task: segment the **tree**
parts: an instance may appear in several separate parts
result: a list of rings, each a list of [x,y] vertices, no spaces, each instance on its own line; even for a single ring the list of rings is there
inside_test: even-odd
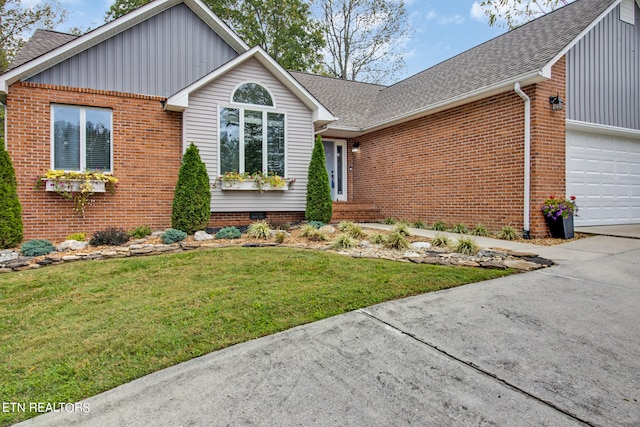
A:
[[[480,6],[489,19],[489,25],[506,25],[511,29],[521,25],[539,16],[547,13],[553,10],[559,6],[565,5],[574,0],[542,0],[538,1],[534,0],[482,0]]]
[[[9,155],[5,148],[4,140],[0,140],[0,249],[16,247],[22,241],[23,236],[22,210],[17,193],[17,182],[14,168]]]
[[[66,19],[67,11],[55,0],[46,0],[33,6],[23,7],[21,0],[0,0],[0,73],[5,71],[15,56],[27,41],[26,35],[37,28],[53,29],[57,25],[61,23]]]
[[[205,164],[201,160],[198,149],[192,142],[184,154],[174,194],[174,198],[172,208],[172,227],[187,233],[194,233],[195,231],[204,230],[208,225],[210,217],[210,205],[211,193],[209,179]]]
[[[305,217],[307,221],[320,221],[324,223],[329,223],[332,216],[332,207],[331,192],[328,175],[326,168],[326,163],[323,145],[321,136],[319,134],[316,140],[314,146],[308,172],[308,179],[306,201],[306,208]]]
[[[335,77],[350,80],[357,80],[378,83],[394,80],[405,66],[401,50],[402,43],[412,31],[408,21],[408,17],[403,0],[318,0],[324,22],[324,30],[327,43],[327,52],[324,63],[329,73]]]
[[[319,53],[325,45],[320,25],[312,19],[309,0],[204,0],[205,4],[219,17],[232,27],[245,42],[251,46],[259,45],[285,68],[300,71],[319,71],[321,63],[321,57]],[[106,22],[115,19],[148,3],[151,0],[116,0],[109,10],[106,15]]]

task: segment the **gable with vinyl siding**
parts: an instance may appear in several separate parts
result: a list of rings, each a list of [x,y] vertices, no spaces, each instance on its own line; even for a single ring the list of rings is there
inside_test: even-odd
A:
[[[221,108],[238,106],[231,102],[232,94],[239,85],[249,82],[258,83],[267,89],[273,98],[274,104],[272,111],[285,114],[285,176],[297,179],[292,191],[268,191],[261,193],[254,191],[230,191],[217,188],[212,190],[211,212],[237,212],[274,211],[301,212],[305,210],[306,202],[306,189],[308,168],[313,147],[314,135],[311,111],[259,62],[255,59],[250,59],[190,95],[188,108],[183,112],[183,142],[186,146],[192,142],[198,147],[212,182],[220,175],[219,166],[219,113]]]

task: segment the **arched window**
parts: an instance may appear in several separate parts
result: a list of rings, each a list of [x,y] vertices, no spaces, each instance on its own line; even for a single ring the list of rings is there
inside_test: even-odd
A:
[[[266,106],[273,106],[273,100],[268,90],[262,86],[256,83],[246,83],[237,88],[238,89],[234,92],[232,100],[235,102]]]
[[[232,95],[232,102],[250,105],[224,107],[219,109],[219,144],[220,174],[236,171],[243,173],[253,173],[257,172],[273,174],[284,176],[286,171],[285,160],[285,147],[286,135],[285,114],[274,110],[274,104],[272,96],[266,88],[256,83],[246,83],[239,86]]]

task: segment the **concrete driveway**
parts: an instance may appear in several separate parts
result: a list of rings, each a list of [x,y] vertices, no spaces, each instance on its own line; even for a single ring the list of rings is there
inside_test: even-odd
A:
[[[153,374],[84,401],[91,411],[83,413],[49,413],[25,422],[24,426],[228,426],[387,426],[391,425],[464,426],[634,426],[640,425],[640,240],[599,236],[547,249],[534,247],[560,257],[559,266],[374,306],[231,347]]]

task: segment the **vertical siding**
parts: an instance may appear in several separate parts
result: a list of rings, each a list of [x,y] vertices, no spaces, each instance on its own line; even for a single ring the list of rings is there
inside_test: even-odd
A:
[[[27,81],[74,87],[88,88],[167,97],[192,83],[237,56],[236,52],[196,15],[185,4],[181,3],[107,40],[32,77]]]
[[[274,98],[276,111],[286,114],[286,177],[297,179],[293,191],[273,191],[261,193],[254,191],[223,191],[219,189],[212,189],[211,212],[282,211],[304,211],[306,204],[306,190],[308,167],[313,147],[314,136],[311,111],[289,91],[255,59],[251,59],[189,96],[189,107],[184,113],[184,133],[187,145],[192,142],[198,146],[201,156],[207,167],[209,175],[212,180],[219,176],[218,165],[218,108],[229,106],[232,92],[240,83],[250,81],[261,84],[269,90]]]
[[[599,124],[640,130],[640,10],[634,0],[635,14],[635,26],[620,20],[620,5],[607,16],[567,53],[567,118],[575,120]]]

